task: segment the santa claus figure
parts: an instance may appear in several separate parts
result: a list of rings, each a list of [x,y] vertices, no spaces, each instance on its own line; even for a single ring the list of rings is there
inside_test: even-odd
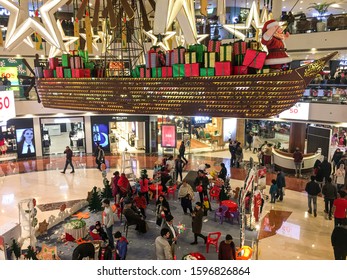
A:
[[[262,38],[261,43],[266,46],[268,50],[268,54],[265,61],[265,65],[268,65],[272,69],[282,70],[287,68],[288,63],[292,61],[286,52],[286,49],[284,43],[284,39],[289,38],[289,33],[283,33],[283,28],[279,26],[278,22],[274,20],[268,20],[264,25],[262,31]]]

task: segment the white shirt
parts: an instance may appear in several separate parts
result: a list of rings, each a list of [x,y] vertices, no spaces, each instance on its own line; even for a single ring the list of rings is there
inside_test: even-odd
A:
[[[28,146],[30,146],[30,151],[31,153],[35,153],[35,148],[33,144],[34,143],[28,143],[24,142],[23,145],[22,154],[27,154],[28,152]]]

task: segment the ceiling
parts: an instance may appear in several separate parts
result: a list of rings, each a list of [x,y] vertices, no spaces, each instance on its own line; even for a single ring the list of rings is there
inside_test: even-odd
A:
[[[337,1],[329,0],[324,1],[316,0],[272,0],[274,2],[278,3],[280,2],[282,6],[282,11],[288,11],[292,10],[292,14],[298,14],[304,12],[307,17],[318,15],[316,11],[312,9],[308,9],[309,5],[310,7],[312,3],[336,3],[328,9],[328,13],[339,14],[344,13],[342,12],[347,12],[347,0],[340,0],[342,1],[336,0]],[[226,7],[232,7],[236,6],[239,7],[250,7],[253,1],[254,0],[226,0]],[[215,8],[217,4],[217,0],[208,0],[209,8]],[[271,2],[271,0],[258,0],[262,9],[264,2]],[[196,5],[199,6],[200,4],[200,0],[195,0]]]

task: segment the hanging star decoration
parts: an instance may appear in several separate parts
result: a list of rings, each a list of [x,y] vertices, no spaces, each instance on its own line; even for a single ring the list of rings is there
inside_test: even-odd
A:
[[[93,48],[97,51],[99,51],[99,48],[97,42],[100,38],[100,36],[95,34],[94,33],[93,28],[91,29],[92,39],[92,44]],[[87,40],[87,34],[85,33],[80,33],[80,35],[86,42]],[[85,50],[87,50],[87,44],[85,44]]]
[[[8,0],[0,0],[0,5],[4,7],[10,11],[10,17],[8,27],[8,31],[6,36],[5,49],[10,51],[19,45],[29,36],[33,33],[36,32],[42,36],[50,45],[54,45],[58,48],[63,48],[64,46],[60,44],[59,34],[52,34],[53,30],[55,30],[55,20],[53,23],[50,19],[50,14],[54,14],[57,9],[65,4],[69,0],[50,0],[41,6],[39,10],[43,21],[43,24],[30,17],[28,11],[29,7],[28,0],[22,0],[18,5]],[[55,5],[51,6],[53,1]]]
[[[103,21],[102,24],[102,31],[98,31],[98,35],[102,43],[102,48],[101,53],[105,53],[107,50],[108,44],[109,46],[112,41],[112,34],[108,33],[107,29],[107,25],[106,21]]]
[[[269,16],[269,12],[268,14],[267,8],[264,7],[260,17],[258,11],[256,2],[254,1],[252,4],[249,14],[246,20],[245,24],[227,24],[223,25],[223,28],[232,34],[236,37],[242,40],[246,40],[246,35],[244,34],[240,31],[238,30],[247,30],[251,28],[251,26],[255,28],[259,33],[260,35],[261,30],[263,27],[265,22],[270,19]]]
[[[63,51],[59,49],[54,46],[51,46],[50,49],[49,53],[49,57],[53,57],[57,56],[63,52],[68,52],[70,48],[70,45],[74,44],[79,38],[78,37],[70,36],[66,36],[61,24],[60,20],[57,20],[57,26],[62,38],[62,39],[64,43],[64,51]]]
[[[169,43],[168,40],[172,38],[172,37],[176,35],[176,32],[172,31],[167,31],[165,34],[161,35],[163,34],[154,35],[152,30],[148,31],[144,31],[143,29],[143,32],[146,36],[150,38],[152,43],[152,46],[158,46],[162,48],[162,49],[166,51],[170,49]]]

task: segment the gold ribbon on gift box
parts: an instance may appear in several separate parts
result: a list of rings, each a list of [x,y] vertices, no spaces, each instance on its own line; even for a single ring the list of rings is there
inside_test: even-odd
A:
[[[189,64],[196,63],[196,52],[185,52],[185,64]]]

